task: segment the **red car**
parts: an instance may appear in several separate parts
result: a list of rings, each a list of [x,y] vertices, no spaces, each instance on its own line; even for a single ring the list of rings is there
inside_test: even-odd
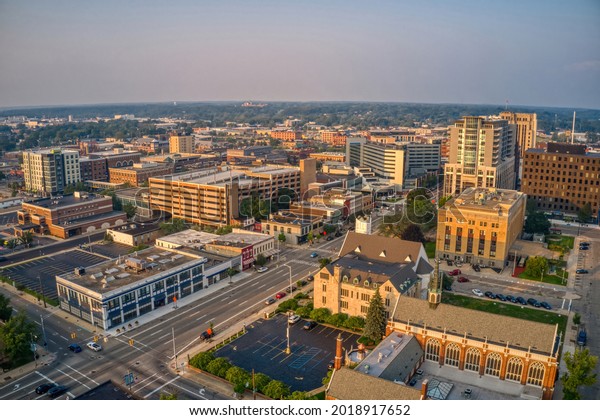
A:
[[[447,275],[452,276],[456,276],[461,274],[461,270],[457,269],[454,270],[447,273],[449,274]]]
[[[275,295],[276,300],[277,299],[281,299],[286,296],[286,293],[284,292],[280,292]]]
[[[469,282],[469,279],[465,277],[459,277],[458,282],[462,283],[465,282]]]

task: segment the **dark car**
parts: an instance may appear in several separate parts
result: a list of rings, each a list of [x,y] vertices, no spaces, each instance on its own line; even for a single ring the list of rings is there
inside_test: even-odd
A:
[[[335,237],[339,237],[342,236],[342,232],[338,231],[335,233]]]
[[[452,291],[452,289],[451,285],[447,284],[444,284],[443,289],[447,291]]]
[[[334,360],[332,360],[328,362],[328,367],[327,365],[328,370],[329,370],[333,369],[335,364]]]
[[[47,394],[49,398],[55,398],[65,393],[68,388],[65,386],[61,386],[58,385],[54,386],[48,390]]]
[[[44,383],[46,384],[42,384],[36,388],[35,392],[39,395],[45,394],[48,390],[54,387],[56,385],[53,383]]]
[[[547,302],[543,301],[545,302],[540,302],[541,307],[543,307],[545,309],[550,310],[552,309],[551,304],[550,306]]]
[[[296,290],[297,290],[297,287],[294,285],[290,286],[289,285],[286,289],[287,294],[288,293],[291,293]]]
[[[501,301],[506,301],[506,297],[502,294],[496,294],[496,298]]]
[[[201,333],[200,338],[203,340],[207,340],[213,337],[214,336],[214,332],[211,327],[205,331]]]
[[[517,299],[513,296],[511,295],[507,295],[506,298],[506,300],[511,302],[513,303],[517,303]]]
[[[535,306],[536,303],[538,303],[536,299],[532,298],[528,298],[530,299],[527,299],[527,303],[530,305]]]
[[[449,266],[453,266],[453,262],[451,260],[447,260],[447,265]]]
[[[309,321],[305,323],[303,327],[304,330],[311,330],[317,326],[318,325],[317,322],[313,321]]]
[[[73,343],[68,346],[68,348],[69,350],[75,353],[78,353],[82,351],[82,349],[78,344],[74,343]]]
[[[299,280],[299,283],[297,283],[301,286],[300,287],[307,285],[309,283],[305,280]]]
[[[587,246],[581,246],[580,245],[579,250],[589,250],[589,247]]]
[[[320,255],[316,252],[312,252],[310,255],[311,258],[315,258],[319,256]]]
[[[576,272],[576,274],[587,274],[590,272],[586,269],[577,269]]]
[[[487,297],[491,299],[495,299],[496,297],[497,296],[493,293],[489,291],[487,291],[483,294]]]
[[[314,276],[313,275],[309,275],[307,278],[307,281],[312,282],[314,280]]]
[[[459,283],[469,282],[469,279],[465,277],[459,277],[458,280]]]
[[[585,329],[581,329],[578,334],[577,339],[577,344],[581,346],[585,346],[587,341],[587,334]]]
[[[333,236],[329,235],[326,237],[326,241],[330,241],[334,239]]]
[[[480,272],[481,270],[480,266],[476,264],[472,266],[473,270],[477,272]]]
[[[523,305],[527,305],[527,301],[522,297],[517,297],[516,300],[519,304]]]
[[[588,246],[589,248],[590,244],[589,242],[582,242],[581,241],[580,246]]]

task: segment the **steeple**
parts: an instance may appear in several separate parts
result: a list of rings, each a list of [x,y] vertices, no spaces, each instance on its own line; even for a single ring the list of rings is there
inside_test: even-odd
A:
[[[440,275],[439,266],[439,261],[437,258],[435,261],[435,266],[429,282],[428,293],[428,300],[430,308],[433,309],[437,308],[437,307],[441,301],[442,289],[442,275]]]

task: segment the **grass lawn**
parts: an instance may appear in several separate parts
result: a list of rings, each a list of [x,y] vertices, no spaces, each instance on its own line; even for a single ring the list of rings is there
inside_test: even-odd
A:
[[[550,275],[546,274],[541,281],[545,283],[560,285],[564,284],[563,283],[563,280],[561,276],[555,275]],[[532,276],[528,275],[523,272],[517,277],[521,278],[539,282],[540,278],[536,276]],[[560,270],[560,271],[562,275],[562,270]],[[559,271],[558,269],[557,272]]]
[[[424,245],[425,250],[428,257],[429,258],[435,258],[436,244],[435,242],[426,242]]]
[[[551,234],[546,237],[546,242],[550,245],[556,245],[562,248],[566,251],[574,248],[574,243],[575,237],[571,236],[554,234]]]
[[[481,311],[523,319],[548,324],[559,324],[559,330],[563,332],[563,336],[566,328],[567,321],[567,317],[546,310],[542,310],[525,307],[521,307],[520,305],[492,300],[473,298],[465,296],[448,293],[442,294],[442,302],[453,305]]]

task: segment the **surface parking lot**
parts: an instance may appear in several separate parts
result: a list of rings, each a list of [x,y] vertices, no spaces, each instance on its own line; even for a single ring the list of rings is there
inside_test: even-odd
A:
[[[308,331],[303,329],[304,320],[290,326],[290,344],[291,354],[286,354],[287,341],[286,336],[287,317],[282,314],[268,320],[259,320],[246,327],[248,333],[215,352],[215,357],[227,357],[233,364],[248,370],[263,373],[274,379],[279,380],[289,385],[292,391],[308,391],[322,386],[322,380],[328,373],[328,364],[334,360],[337,335],[341,332],[344,350],[348,350],[352,347],[356,348],[359,335],[320,325]]]
[[[0,273],[7,276],[18,284],[23,285],[32,290],[40,292],[40,279],[43,286],[45,296],[51,298],[57,299],[56,280],[54,276],[71,271],[80,266],[87,267],[106,260],[105,258],[75,249],[51,256],[27,262],[11,267],[3,269]]]
[[[115,243],[111,243],[103,244],[92,243],[91,246],[85,243],[83,246],[84,249],[91,250],[93,253],[102,255],[111,258],[117,258],[128,254],[132,248],[131,246],[122,244]]]

